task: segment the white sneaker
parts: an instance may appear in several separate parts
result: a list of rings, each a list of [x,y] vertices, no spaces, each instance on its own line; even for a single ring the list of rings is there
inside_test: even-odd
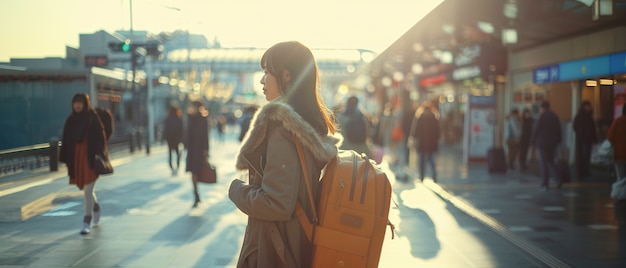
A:
[[[101,211],[94,211],[93,214],[93,225],[94,227],[98,227],[99,226],[99,222],[101,213]]]
[[[83,227],[80,232],[81,235],[85,235],[90,233],[91,232],[90,225],[86,223],[83,223]]]

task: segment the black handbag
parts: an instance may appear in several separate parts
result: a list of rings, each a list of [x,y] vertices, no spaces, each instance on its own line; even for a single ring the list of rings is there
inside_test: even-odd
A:
[[[113,168],[108,158],[103,155],[95,155],[94,167],[95,173],[103,175],[108,174],[112,174],[113,172]]]
[[[202,166],[202,167],[199,178],[198,177],[198,182],[207,183],[216,183],[217,176],[216,173],[216,168],[208,162],[205,162]]]

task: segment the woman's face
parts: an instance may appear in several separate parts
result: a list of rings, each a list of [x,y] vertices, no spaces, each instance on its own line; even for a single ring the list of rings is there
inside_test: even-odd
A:
[[[264,75],[261,80],[260,82],[263,86],[263,91],[266,97],[266,101],[271,101],[277,98],[281,95],[279,88],[278,80],[277,77],[270,73],[266,71],[265,71]]]
[[[78,101],[77,102],[73,102],[72,104],[73,110],[75,113],[79,113],[83,110],[84,106],[84,104],[82,102]]]

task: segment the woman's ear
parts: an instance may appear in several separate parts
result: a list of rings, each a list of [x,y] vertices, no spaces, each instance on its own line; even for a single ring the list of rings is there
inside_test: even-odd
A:
[[[281,80],[282,80],[285,85],[286,83],[286,85],[291,83],[291,79],[290,72],[287,70],[283,70]]]

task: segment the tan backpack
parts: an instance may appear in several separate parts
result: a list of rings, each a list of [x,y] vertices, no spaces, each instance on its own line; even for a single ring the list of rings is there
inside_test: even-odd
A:
[[[296,140],[297,149],[305,177],[310,202],[314,210],[314,223],[310,222],[303,208],[298,203],[295,212],[310,241],[313,241],[314,246],[312,267],[316,268],[339,267],[349,267],[368,268],[378,267],[387,224],[391,227],[393,239],[394,226],[388,220],[391,197],[391,186],[386,174],[365,156],[351,150],[339,150],[339,154],[327,164],[322,174],[319,202],[315,204],[308,176],[302,145]]]

